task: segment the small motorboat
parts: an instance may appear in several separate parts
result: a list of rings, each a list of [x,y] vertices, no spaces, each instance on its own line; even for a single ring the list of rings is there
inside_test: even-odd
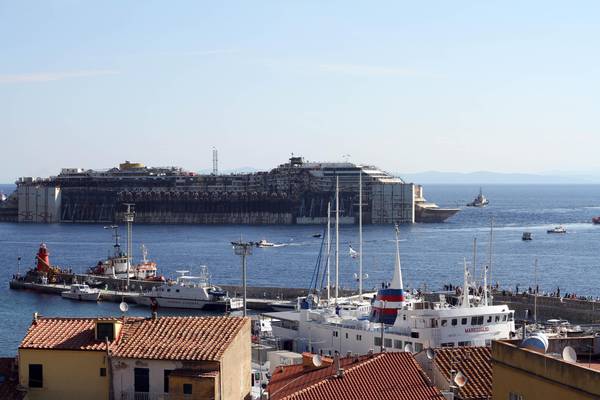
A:
[[[322,234],[320,233],[315,233],[317,234],[313,234],[312,237],[315,238],[321,238],[322,236]]]
[[[270,247],[274,247],[276,246],[275,243],[268,242],[266,239],[263,239],[256,243],[256,247],[263,248]]]
[[[68,299],[84,301],[98,301],[100,297],[100,290],[94,288],[90,288],[87,284],[80,284],[76,283],[71,285],[70,290],[61,292],[61,296]]]
[[[600,216],[596,216],[592,218],[592,223],[595,224],[600,224]]]
[[[523,232],[522,236],[522,240],[524,241],[528,241],[532,240],[532,233],[530,232]]]
[[[547,233],[551,234],[555,233],[559,234],[563,234],[567,232],[566,228],[565,228],[561,225],[560,225],[548,230],[547,229]]]

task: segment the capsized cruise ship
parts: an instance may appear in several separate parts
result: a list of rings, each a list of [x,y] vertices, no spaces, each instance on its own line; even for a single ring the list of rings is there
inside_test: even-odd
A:
[[[135,204],[136,223],[197,224],[324,224],[327,218],[327,205],[333,198],[337,178],[340,185],[340,223],[356,223],[358,218],[360,181],[362,185],[363,223],[380,224],[425,222],[441,222],[456,213],[458,209],[442,209],[424,200],[422,187],[405,181],[371,165],[342,162],[312,162],[293,156],[288,161],[269,171],[249,173],[219,174],[217,169],[211,174],[199,174],[176,167],[151,167],[128,161],[107,170],[97,170],[78,168],[63,168],[59,175],[46,178],[24,177],[17,180],[18,222],[65,223],[112,223],[122,220],[126,202]]]

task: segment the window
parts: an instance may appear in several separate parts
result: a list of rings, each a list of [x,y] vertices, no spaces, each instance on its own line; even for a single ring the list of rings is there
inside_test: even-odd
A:
[[[333,337],[338,337],[338,331],[333,331],[332,333]]]
[[[29,364],[29,388],[43,388],[43,366],[40,364]]]
[[[524,400],[524,396],[521,395],[516,393],[510,392],[509,391],[509,395],[508,400]]]
[[[374,337],[374,345],[377,346],[381,346],[382,342],[381,341],[381,337]]]
[[[166,368],[163,372],[164,378],[163,389],[164,393],[169,393],[169,377],[172,372],[172,370],[166,370]]]
[[[423,344],[418,342],[415,342],[414,348],[414,352],[419,352],[423,350]]]
[[[507,316],[505,315],[504,314],[502,320],[505,321],[507,320]]]
[[[414,338],[419,338],[419,332],[411,332],[411,337]]]
[[[496,315],[495,318],[495,322],[499,322],[500,320],[500,316]]]
[[[100,375],[101,377],[105,377],[106,375],[106,368],[100,368]]]
[[[149,393],[149,368],[134,368],[134,392],[140,392]]]
[[[454,343],[452,342],[447,342],[445,343],[441,343],[441,347],[451,348],[454,347]]]
[[[408,346],[412,347],[412,342],[407,342],[409,341],[405,342],[405,348]]]
[[[483,323],[483,316],[475,316],[471,318],[471,325],[482,325]]]
[[[462,318],[461,321],[461,325],[466,325],[467,323],[467,318]]]
[[[176,289],[176,292],[179,293],[181,291],[178,289]]]
[[[402,349],[402,341],[400,340],[394,340],[394,348],[398,349]]]
[[[458,344],[459,347],[470,346],[471,344],[471,342],[469,341],[459,341]]]
[[[101,341],[107,340],[106,339],[106,338],[110,341],[114,341],[114,324],[111,322],[108,323],[104,322],[98,322],[96,325],[97,339]]]
[[[385,338],[384,341],[384,347],[389,348],[393,347],[392,346],[392,339],[388,338]]]
[[[452,326],[456,326],[458,322],[457,319],[452,319],[452,323],[451,321]]]
[[[348,334],[346,331],[345,336],[345,338],[348,339]]]
[[[491,323],[492,321],[492,316],[490,316],[492,315],[488,316],[487,321],[487,323]]]
[[[357,341],[361,341],[362,340],[362,336],[360,335],[356,335],[356,339]]]
[[[441,321],[441,326],[443,327],[447,326],[447,323],[448,321],[444,319],[442,320]]]
[[[509,315],[509,316],[508,320],[511,321],[513,321],[514,317],[514,313],[511,312]]]
[[[192,384],[188,383],[184,383],[183,386],[183,394],[190,395],[192,394]]]

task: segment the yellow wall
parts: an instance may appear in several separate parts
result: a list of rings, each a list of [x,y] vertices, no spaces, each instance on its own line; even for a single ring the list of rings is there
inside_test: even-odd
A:
[[[507,400],[510,392],[521,395],[527,400],[567,399],[580,400],[596,399],[600,398],[600,373],[541,354],[501,342],[493,342],[492,349],[493,382],[492,386],[493,400]]]
[[[43,388],[28,388],[28,399],[34,400],[41,399],[57,400],[69,399],[104,400],[108,399],[109,378],[108,377],[109,372],[107,369],[107,376],[100,377],[100,368],[107,368],[106,353],[102,351],[39,350],[34,349],[19,349],[19,376],[20,384],[27,388],[28,384],[29,364],[43,364]]]
[[[221,359],[221,387],[223,400],[237,400],[249,397],[251,389],[251,342],[250,319],[248,318],[244,326],[228,348]]]
[[[219,386],[220,386],[218,373],[216,377],[206,377],[200,378],[176,376],[173,375],[169,377],[169,386],[170,388],[169,395],[175,399],[183,398],[191,400],[200,400],[219,399]],[[187,384],[192,384],[192,395],[188,397],[183,396],[183,384]]]

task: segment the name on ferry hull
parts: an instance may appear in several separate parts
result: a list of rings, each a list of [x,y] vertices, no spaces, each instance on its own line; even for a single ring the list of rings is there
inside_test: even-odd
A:
[[[489,331],[489,327],[474,327],[470,328],[466,328],[465,330],[465,333],[472,333],[487,332]]]

